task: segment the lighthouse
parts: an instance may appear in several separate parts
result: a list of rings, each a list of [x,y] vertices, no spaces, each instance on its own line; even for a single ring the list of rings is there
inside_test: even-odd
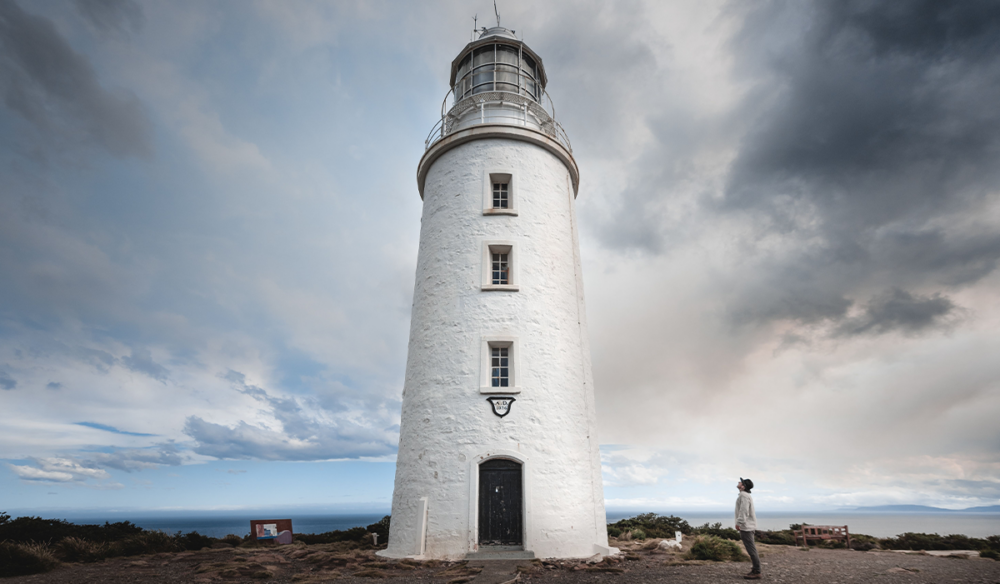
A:
[[[477,32],[478,38],[465,46],[451,64],[451,86],[417,169],[417,184],[423,203],[389,541],[383,556],[451,559],[490,557],[572,558],[614,553],[608,543],[575,206],[580,177],[568,137],[555,118],[542,59],[508,29],[499,26]]]

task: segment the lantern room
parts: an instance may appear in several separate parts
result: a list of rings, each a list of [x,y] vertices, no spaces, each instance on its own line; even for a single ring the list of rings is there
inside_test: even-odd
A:
[[[478,125],[507,125],[518,126],[543,133],[559,142],[568,152],[572,152],[568,137],[556,121],[554,105],[545,90],[547,79],[541,58],[517,37],[512,30],[500,26],[482,29],[477,40],[468,43],[452,63],[450,81],[451,88],[442,104],[441,119],[432,129],[425,142],[427,149],[447,135]]]

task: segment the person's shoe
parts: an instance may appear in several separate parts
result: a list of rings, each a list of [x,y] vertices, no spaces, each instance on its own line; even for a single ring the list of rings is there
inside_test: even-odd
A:
[[[751,572],[743,576],[744,579],[752,580],[761,579],[762,577],[761,573],[759,572]]]

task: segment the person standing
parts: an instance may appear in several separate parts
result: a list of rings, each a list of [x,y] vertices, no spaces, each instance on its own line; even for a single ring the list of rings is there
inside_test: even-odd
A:
[[[754,505],[751,490],[754,486],[752,481],[741,477],[737,487],[740,492],[737,499],[735,509],[735,527],[739,532],[746,550],[752,561],[752,570],[743,577],[746,579],[761,579],[761,566],[754,540],[754,533],[756,529],[756,519]]]

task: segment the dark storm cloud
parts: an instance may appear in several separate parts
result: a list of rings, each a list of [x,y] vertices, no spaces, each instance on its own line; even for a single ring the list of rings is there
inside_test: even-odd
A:
[[[222,459],[246,459],[302,461],[381,456],[395,452],[398,439],[398,426],[381,429],[361,425],[343,417],[329,422],[318,422],[310,413],[322,409],[317,402],[304,405],[297,399],[272,397],[262,388],[247,384],[245,374],[230,370],[222,377],[232,382],[235,389],[259,401],[282,426],[281,432],[241,421],[233,427],[208,422],[197,416],[188,417],[183,431],[197,442],[193,452]],[[366,418],[379,417],[378,413],[367,413]]]
[[[729,311],[737,322],[788,320],[806,324],[828,323],[836,335],[927,331],[945,323],[957,308],[948,296],[960,287],[972,285],[994,271],[1000,258],[1000,239],[986,212],[1000,190],[1000,4],[993,2],[822,2],[810,4],[777,2],[736,6],[741,26],[731,43],[736,75],[751,81],[753,89],[728,120],[734,128],[745,127],[721,193],[705,192],[697,211],[669,212],[660,204],[673,196],[676,173],[669,169],[686,164],[675,148],[658,147],[647,154],[644,168],[624,196],[629,200],[602,235],[608,246],[664,253],[664,242],[689,213],[705,213],[699,220],[745,218],[753,227],[743,265],[755,267],[734,286]],[[676,123],[667,119],[663,126],[650,125],[665,145]],[[862,316],[848,316],[853,306],[864,306]],[[783,252],[772,246],[778,237]],[[749,253],[760,242],[760,253]]]
[[[30,122],[49,147],[62,146],[62,142],[95,144],[118,157],[148,157],[152,151],[151,125],[139,101],[134,95],[123,92],[111,92],[102,87],[93,68],[87,58],[73,50],[48,19],[27,13],[13,0],[0,0],[0,88],[5,106]]]
[[[132,0],[76,0],[75,4],[79,12],[90,24],[103,33],[121,34],[139,31],[144,23],[144,17],[141,7]]]
[[[169,372],[167,369],[153,360],[151,353],[148,349],[133,349],[131,351],[131,355],[122,357],[121,362],[129,370],[147,375],[152,378],[164,382],[168,379]]]
[[[792,240],[817,242],[784,259],[782,268],[761,274],[766,278],[799,271],[804,277],[797,280],[772,279],[785,298],[785,313],[773,315],[805,321],[845,316],[846,302],[865,298],[865,285],[879,273],[897,287],[937,287],[939,292],[923,299],[901,290],[870,299],[864,316],[839,323],[837,334],[881,333],[896,329],[913,332],[937,325],[955,306],[943,293],[949,288],[974,283],[993,271],[1000,256],[1000,238],[987,226],[976,226],[975,219],[1000,189],[1000,110],[994,106],[1000,101],[1000,4],[977,2],[820,2],[807,9],[801,5],[773,3],[752,11],[734,45],[742,68],[767,80],[752,96],[763,106],[732,167],[720,212],[748,212],[754,220]],[[792,12],[807,21],[802,38],[788,39],[779,51],[773,47]],[[815,302],[820,288],[824,297],[841,298],[845,311],[838,315],[829,302]],[[836,282],[825,278],[820,271],[837,273]],[[822,285],[795,288],[802,280]]]
[[[947,298],[937,295],[921,297],[899,289],[894,289],[872,299],[861,316],[849,319],[842,323],[836,333],[842,336],[882,333],[897,330],[908,332],[917,332],[938,324],[955,309],[954,303]]]

